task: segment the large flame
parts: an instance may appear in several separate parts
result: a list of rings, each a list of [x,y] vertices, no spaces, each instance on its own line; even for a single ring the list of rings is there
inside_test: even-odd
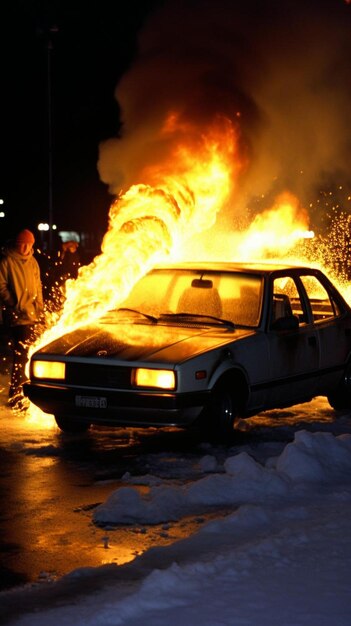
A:
[[[206,133],[196,127],[182,121],[173,111],[166,119],[161,132],[168,141],[170,136],[179,139],[171,142],[172,149],[168,157],[159,164],[152,164],[142,172],[145,182],[131,187],[111,205],[109,217],[109,227],[102,243],[102,253],[89,265],[81,268],[77,280],[69,280],[66,284],[66,300],[62,314],[52,327],[43,334],[33,349],[84,323],[88,323],[102,316],[105,312],[124,300],[137,280],[157,263],[163,260],[189,236],[209,228],[215,223],[217,214],[233,189],[239,171],[243,168],[244,160],[239,156],[237,130],[227,117],[218,117]]]

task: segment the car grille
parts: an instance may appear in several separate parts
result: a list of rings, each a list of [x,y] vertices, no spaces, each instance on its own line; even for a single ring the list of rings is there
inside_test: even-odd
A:
[[[74,363],[66,363],[66,383],[74,385],[90,386],[97,387],[127,389],[131,389],[131,374],[132,368],[120,367],[105,365]]]

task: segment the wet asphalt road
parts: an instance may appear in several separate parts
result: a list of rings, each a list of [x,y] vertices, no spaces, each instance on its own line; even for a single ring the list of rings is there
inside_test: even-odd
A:
[[[108,530],[94,526],[91,520],[91,511],[122,483],[121,479],[126,472],[139,475],[150,471],[153,462],[162,473],[162,464],[166,466],[165,473],[172,472],[172,459],[179,454],[188,454],[195,459],[201,455],[186,450],[191,444],[182,433],[168,431],[160,434],[120,429],[114,432],[97,428],[83,437],[66,437],[56,428],[28,422],[24,416],[16,416],[8,409],[3,408],[0,415],[1,431],[0,462],[0,591],[28,582],[49,581],[79,567],[96,566],[111,562],[122,564],[153,545],[166,544],[193,531],[196,522],[188,520],[173,526],[171,531],[158,526],[147,529],[134,526]],[[189,468],[193,461],[188,459]]]
[[[351,433],[351,412],[337,417],[324,399],[317,399],[312,403],[283,411],[268,412],[243,423],[235,442],[224,446],[212,446],[194,435],[175,429],[112,429],[95,427],[85,435],[77,436],[63,435],[55,425],[52,417],[45,416],[40,412],[16,414],[6,406],[9,377],[9,354],[4,337],[0,337],[0,590],[10,589],[26,583],[49,582],[79,567],[94,567],[108,563],[124,564],[152,546],[169,544],[192,533],[211,516],[225,514],[220,511],[208,515],[179,520],[175,523],[156,526],[143,526],[137,525],[114,528],[100,528],[92,523],[92,510],[122,484],[124,475],[141,476],[148,474],[184,483],[202,476],[199,460],[206,454],[214,455],[220,464],[229,455],[245,450],[263,462],[267,456],[278,454],[293,437],[297,429],[325,430],[339,434],[345,432]]]

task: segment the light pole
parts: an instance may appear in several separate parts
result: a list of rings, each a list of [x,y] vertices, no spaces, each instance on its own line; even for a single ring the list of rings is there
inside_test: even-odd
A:
[[[49,250],[52,250],[53,236],[52,238],[53,224],[53,153],[52,130],[52,73],[52,61],[51,57],[53,48],[53,44],[51,34],[58,32],[57,26],[49,27],[47,43],[47,90],[48,112],[48,191],[49,235]]]

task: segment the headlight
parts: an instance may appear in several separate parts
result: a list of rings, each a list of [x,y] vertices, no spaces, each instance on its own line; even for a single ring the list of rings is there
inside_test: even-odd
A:
[[[32,362],[32,371],[33,377],[37,378],[48,379],[59,379],[63,380],[65,377],[65,362],[45,361],[36,360]]]
[[[175,389],[176,385],[176,381],[175,372],[171,370],[145,369],[147,368],[138,368],[134,370],[133,384],[138,387],[148,387],[166,389]]]

